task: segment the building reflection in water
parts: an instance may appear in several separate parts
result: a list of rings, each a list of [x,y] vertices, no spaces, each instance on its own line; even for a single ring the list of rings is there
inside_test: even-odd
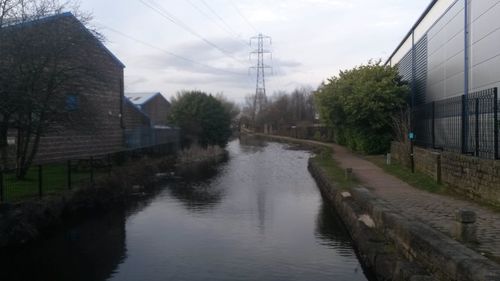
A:
[[[63,281],[87,281],[91,280],[96,281],[106,280],[112,275],[119,265],[126,257],[126,246],[125,213],[121,211],[111,213],[99,218],[92,219],[63,231],[35,245],[29,245],[24,249],[13,252],[3,252],[0,256],[0,280],[6,281],[15,280],[29,281],[38,280]]]

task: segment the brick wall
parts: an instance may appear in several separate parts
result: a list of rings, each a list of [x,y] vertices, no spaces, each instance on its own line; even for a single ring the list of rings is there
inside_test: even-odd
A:
[[[441,181],[457,193],[464,195],[472,199],[494,205],[500,206],[500,160],[495,160],[483,159],[451,152],[438,152],[421,148],[414,147],[415,169],[432,177],[437,180],[441,179]],[[393,142],[391,146],[391,156],[398,162],[408,167],[410,166],[409,150],[402,143]]]
[[[123,114],[123,121],[125,129],[134,129],[146,127],[150,127],[151,125],[151,120],[139,109],[131,102],[127,99],[124,99]]]
[[[84,30],[79,22],[72,16],[58,18],[54,23],[60,30],[58,31],[61,36],[67,36],[67,40],[77,40],[76,47],[64,53],[64,63],[89,72],[70,80],[62,86],[60,106],[64,109],[66,93],[78,95],[79,100],[77,109],[70,112],[64,112],[58,120],[64,120],[63,124],[57,121],[49,128],[41,139],[38,151],[34,159],[34,163],[45,163],[68,159],[76,159],[116,152],[124,149],[123,141],[123,98],[124,78],[123,67],[88,31]]]
[[[170,109],[170,104],[162,95],[157,95],[146,103],[141,107],[142,111],[146,113],[149,117],[154,125],[167,125],[167,119]]]

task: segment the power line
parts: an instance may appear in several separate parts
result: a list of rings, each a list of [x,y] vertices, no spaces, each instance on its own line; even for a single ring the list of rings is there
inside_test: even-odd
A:
[[[229,52],[223,49],[214,43],[203,37],[181,21],[173,16],[173,15],[169,13],[158,4],[153,1],[154,0],[149,0],[153,5],[142,0],[137,0],[144,5],[160,15],[161,16],[171,22],[185,30],[194,36],[198,38],[204,42],[208,45],[216,49],[228,57],[240,63],[241,64],[248,65],[235,57]]]
[[[237,34],[227,23],[222,17],[218,15],[216,11],[212,8],[211,7],[205,0],[199,0],[215,17],[219,19],[220,23],[221,21],[223,25],[227,27],[227,29],[237,36]]]
[[[248,45],[245,40],[241,40],[238,35],[223,25],[219,22],[215,20],[210,16],[202,9],[200,8],[190,0],[186,0],[186,2],[195,9],[206,18],[216,25],[221,29],[225,31],[231,38],[232,39],[241,44],[248,46]]]
[[[133,37],[115,29],[108,26],[103,25],[103,27],[109,30],[126,38],[135,42],[159,51],[163,52],[169,55],[193,64],[201,66],[220,72],[241,76],[245,75],[246,77],[246,74],[218,68],[202,63],[186,57],[177,54],[156,46],[149,43]]]
[[[254,32],[258,33],[258,32],[254,25],[248,20],[237,6],[233,1],[229,0],[229,2],[237,12],[244,21],[252,28]]]

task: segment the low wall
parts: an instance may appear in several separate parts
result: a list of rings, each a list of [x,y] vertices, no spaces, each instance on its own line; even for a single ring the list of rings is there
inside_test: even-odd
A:
[[[399,163],[400,163],[408,167],[411,165],[410,158],[410,148],[409,146],[402,143],[396,142],[392,142],[391,145],[391,157]]]
[[[309,169],[316,181],[324,197],[332,203],[347,227],[360,253],[361,258],[375,273],[378,280],[458,280],[467,281],[490,280],[500,280],[500,269],[498,265],[438,231],[422,223],[415,218],[403,216],[399,211],[386,202],[374,196],[371,192],[364,188],[352,188],[348,193],[340,191],[328,178],[322,169],[313,161],[309,161]]]
[[[441,152],[415,147],[414,149],[415,169],[432,177],[437,181],[446,184],[454,191],[475,200],[481,201],[490,204],[500,206],[500,160],[495,160],[483,159],[451,152]],[[411,165],[408,146],[394,141],[391,146],[391,156],[398,162],[408,167]]]
[[[483,159],[447,152],[441,153],[442,176],[443,182],[447,184],[456,191],[471,198],[495,205],[500,206],[500,160],[493,160]]]

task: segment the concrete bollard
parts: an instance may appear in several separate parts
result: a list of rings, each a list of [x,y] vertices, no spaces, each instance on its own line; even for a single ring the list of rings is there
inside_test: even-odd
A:
[[[345,178],[349,180],[352,178],[353,169],[351,168],[346,168],[345,171]]]
[[[391,153],[387,153],[386,156],[386,165],[391,165]]]
[[[477,242],[476,229],[476,214],[474,211],[466,209],[459,209],[455,211],[455,224],[454,235],[457,240],[468,243],[473,243]]]

